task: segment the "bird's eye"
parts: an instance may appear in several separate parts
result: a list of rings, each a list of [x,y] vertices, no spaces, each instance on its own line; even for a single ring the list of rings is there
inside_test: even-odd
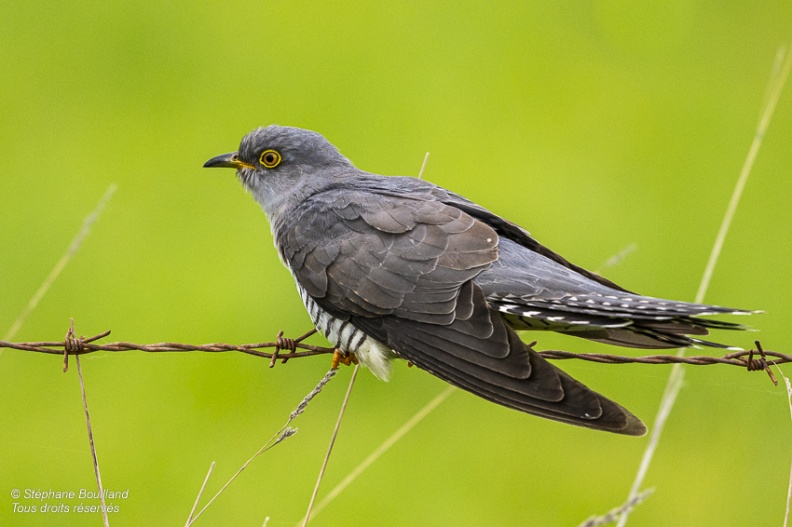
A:
[[[274,168],[280,164],[282,160],[282,157],[279,152],[269,149],[262,152],[260,158],[260,162],[262,166],[269,169]]]

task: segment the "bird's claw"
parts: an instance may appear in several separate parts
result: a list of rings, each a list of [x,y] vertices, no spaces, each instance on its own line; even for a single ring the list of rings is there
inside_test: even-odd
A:
[[[332,361],[331,365],[332,369],[337,369],[341,363],[347,366],[353,364],[358,364],[358,360],[354,354],[344,354],[340,349],[335,349],[333,354]]]

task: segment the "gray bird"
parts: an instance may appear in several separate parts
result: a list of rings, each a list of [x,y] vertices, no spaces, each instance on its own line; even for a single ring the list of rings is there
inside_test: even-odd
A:
[[[573,264],[536,241],[521,227],[458,195],[426,181],[410,177],[386,177],[359,170],[318,132],[275,125],[256,129],[242,139],[239,151],[214,157],[204,167],[231,167],[265,212],[282,262],[290,271],[315,327],[344,355],[353,355],[379,378],[387,380],[392,359],[400,357],[458,387],[503,406],[565,423],[628,435],[644,435],[646,426],[625,408],[595,392],[546,361],[518,337],[515,330],[550,330],[614,345],[643,348],[673,348],[700,345],[726,347],[699,339],[709,328],[742,329],[738,324],[697,318],[702,315],[751,313],[743,310],[665,300],[634,294],[606,279]]]

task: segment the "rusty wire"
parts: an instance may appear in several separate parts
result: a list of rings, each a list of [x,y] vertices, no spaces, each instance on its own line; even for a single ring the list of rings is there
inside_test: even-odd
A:
[[[556,350],[549,350],[537,352],[547,359],[556,360],[576,359],[608,364],[628,364],[632,363],[645,364],[669,364],[680,363],[694,365],[707,365],[722,364],[738,366],[745,368],[749,371],[766,371],[772,382],[777,386],[778,382],[769,366],[792,362],[792,356],[774,351],[764,350],[760,342],[755,340],[756,349],[735,351],[721,357],[701,356],[655,355],[636,357],[630,357],[605,354],[593,354],[575,353]],[[758,353],[759,359],[753,356]],[[772,356],[772,360],[767,359]]]
[[[64,371],[68,370],[68,355],[82,355],[99,351],[113,352],[132,351],[155,352],[239,352],[270,359],[269,367],[273,367],[280,358],[282,364],[290,359],[334,353],[336,349],[302,343],[305,339],[316,333],[315,328],[296,339],[283,337],[283,331],[279,332],[274,341],[239,345],[222,343],[212,343],[200,345],[168,342],[149,344],[138,344],[126,342],[116,342],[101,344],[95,342],[110,335],[109,330],[90,337],[75,337],[73,320],[64,340],[60,341],[27,342],[17,343],[0,341],[0,349],[5,348],[41,353],[62,355],[64,359]],[[607,364],[669,364],[680,363],[692,365],[705,365],[724,364],[742,367],[750,371],[766,371],[773,383],[778,384],[769,366],[792,362],[792,355],[763,349],[760,341],[755,341],[756,349],[735,351],[720,357],[706,356],[655,355],[635,357],[601,354],[575,353],[556,350],[537,351],[545,358],[551,360],[564,360],[575,359]],[[273,349],[273,352],[265,352],[264,349]]]

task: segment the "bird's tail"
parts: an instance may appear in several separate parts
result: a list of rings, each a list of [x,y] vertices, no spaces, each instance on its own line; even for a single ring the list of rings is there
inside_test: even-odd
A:
[[[647,429],[643,422],[622,406],[589,388],[550,363],[520,339],[516,333],[504,324],[509,350],[505,356],[493,357],[478,353],[465,354],[450,352],[449,340],[454,338],[443,326],[435,326],[431,332],[428,327],[412,327],[410,332],[397,332],[393,344],[399,356],[453,385],[500,405],[560,422],[621,434],[637,436],[645,434]]]
[[[628,410],[617,403],[594,391],[550,363],[510,331],[515,342],[514,346],[523,346],[532,368],[532,377],[548,378],[557,377],[562,388],[563,395],[560,399],[549,404],[536,405],[534,401],[522,399],[497,386],[482,386],[473,382],[471,391],[502,405],[550,419],[574,425],[626,435],[639,436],[644,435],[647,431],[645,424]],[[448,380],[467,390],[459,381],[462,379]]]

